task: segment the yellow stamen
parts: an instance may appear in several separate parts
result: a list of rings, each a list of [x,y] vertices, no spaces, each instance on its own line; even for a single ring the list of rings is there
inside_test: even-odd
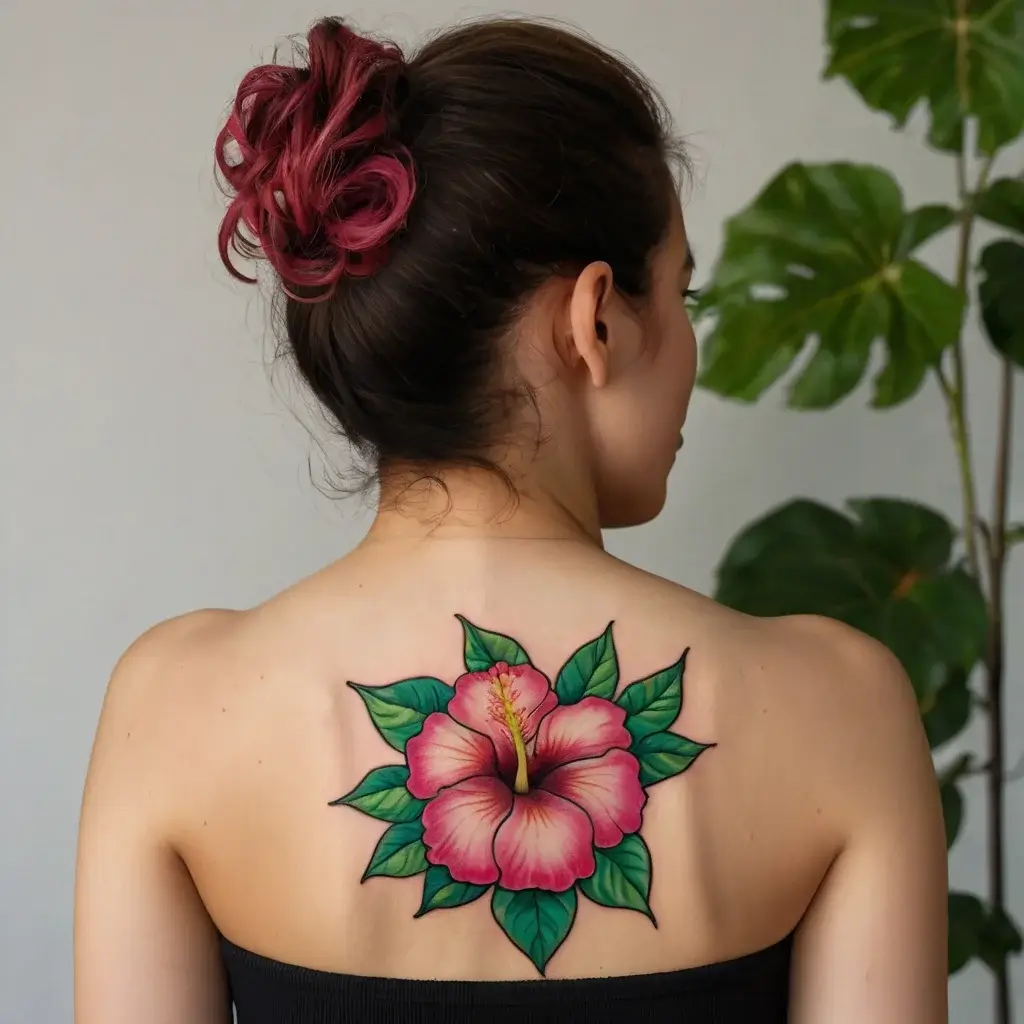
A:
[[[512,740],[517,760],[517,769],[513,789],[516,794],[526,794],[529,790],[526,748],[519,716],[510,697],[510,680],[504,675],[496,678],[493,686],[495,694],[501,703],[501,710]]]

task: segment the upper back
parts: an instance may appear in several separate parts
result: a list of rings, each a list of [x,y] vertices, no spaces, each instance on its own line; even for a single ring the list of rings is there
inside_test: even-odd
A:
[[[863,735],[839,727],[859,701],[839,696],[850,640],[829,624],[751,621],[579,543],[441,540],[410,545],[372,543],[265,605],[245,613],[206,613],[164,626],[158,687],[147,687],[131,717],[132,786],[146,793],[170,845],[183,860],[217,929],[234,943],[277,960],[351,974],[448,979],[515,979],[647,973],[730,959],[768,946],[795,929],[844,840],[841,795],[858,760],[869,755]],[[491,688],[466,673],[499,658],[515,663],[520,648],[537,672],[504,677],[528,763],[526,792],[516,793],[516,749],[502,715],[500,679]],[[530,939],[513,920],[529,889],[551,919],[530,960],[507,939]],[[576,649],[605,634],[604,638],[558,675]],[[490,641],[473,626],[511,638]]]

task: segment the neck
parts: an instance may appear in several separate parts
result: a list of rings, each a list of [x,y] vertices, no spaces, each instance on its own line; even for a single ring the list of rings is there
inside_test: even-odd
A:
[[[595,494],[564,473],[562,479],[544,480],[539,474],[530,477],[502,468],[509,476],[507,481],[495,472],[481,468],[447,468],[425,469],[405,466],[382,469],[379,509],[367,539],[374,541],[393,539],[545,539],[572,540],[602,546]]]

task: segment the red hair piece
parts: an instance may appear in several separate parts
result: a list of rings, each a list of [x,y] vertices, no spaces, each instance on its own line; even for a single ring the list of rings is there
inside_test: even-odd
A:
[[[387,258],[388,242],[405,223],[415,192],[415,171],[409,150],[387,138],[393,119],[394,86],[405,67],[401,51],[355,34],[340,22],[321,22],[309,34],[307,67],[264,65],[247,72],[239,87],[231,114],[217,138],[216,157],[221,174],[233,196],[219,232],[219,250],[226,267],[237,279],[254,282],[232,264],[231,249],[249,259],[265,258],[274,266],[290,296],[295,288],[316,290],[318,299],[327,296],[342,276],[366,276],[378,270]]]

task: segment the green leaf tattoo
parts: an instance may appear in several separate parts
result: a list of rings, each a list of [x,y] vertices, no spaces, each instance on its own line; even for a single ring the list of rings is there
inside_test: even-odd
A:
[[[637,834],[627,836],[614,848],[595,850],[596,869],[594,874],[579,883],[580,890],[592,901],[605,907],[629,909],[645,914],[656,925],[655,919],[648,902],[650,894],[652,873],[650,853],[643,839]]]
[[[692,765],[699,755],[713,745],[699,743],[674,733],[660,732],[648,735],[633,744],[630,749],[640,764],[640,785],[646,787],[655,784],[685,771]]]
[[[477,885],[455,881],[447,867],[432,864],[427,870],[424,880],[424,885],[420,908],[414,916],[418,918],[433,910],[448,909],[465,905],[474,901],[486,893],[490,887],[486,885]]]
[[[426,849],[423,840],[424,827],[420,821],[398,823],[391,825],[380,839],[363,876],[364,881],[368,878],[378,876],[401,878],[415,875],[427,870]]]
[[[548,962],[568,935],[574,921],[577,908],[577,897],[574,889],[556,893],[537,889],[513,891],[495,887],[491,907],[494,918],[510,940],[528,956],[543,976]]]
[[[611,622],[602,635],[577,649],[561,669],[556,680],[555,691],[561,705],[573,704],[588,696],[595,696],[611,700],[617,687],[619,674],[617,657],[612,634]]]
[[[351,791],[331,802],[387,823],[361,879],[423,877],[419,906],[413,917],[467,906],[490,894],[490,914],[507,938],[530,959],[541,976],[573,927],[581,891],[594,905],[640,912],[658,927],[652,907],[652,855],[640,832],[649,787],[685,772],[710,746],[669,731],[681,713],[688,648],[675,663],[628,686],[616,697],[620,672],[612,625],[569,655],[552,683],[511,636],[479,627],[460,615],[466,671],[452,685],[433,677],[416,677],[377,687],[351,683],[383,739],[402,756],[402,762],[372,768]],[[561,798],[549,790],[552,820],[539,822],[521,802],[536,799],[550,774],[568,767],[574,794]],[[607,739],[607,756],[594,756],[594,730]],[[595,833],[612,842],[621,837],[615,847],[594,846]],[[615,798],[605,799],[611,784]]]
[[[635,741],[647,735],[667,729],[676,719],[680,713],[682,700],[682,683],[689,647],[677,662],[661,671],[628,686],[618,698],[617,703],[626,710],[627,716],[625,724]]]
[[[406,742],[421,731],[424,721],[429,714],[444,711],[454,693],[453,688],[440,680],[432,677],[419,677],[403,680],[384,687],[367,687],[352,682],[348,683],[362,698],[379,733],[390,746],[404,753]]]
[[[462,616],[457,616],[462,624],[464,632],[464,652],[465,664],[468,672],[486,671],[499,662],[504,662],[511,666],[515,666],[529,663],[529,659],[524,649],[513,639],[503,634],[482,629],[474,625]]]
[[[413,798],[406,787],[410,771],[404,766],[391,765],[375,769],[368,773],[354,790],[332,802],[330,806],[345,805],[354,807],[373,818],[394,823],[418,821],[426,805],[426,801]]]

